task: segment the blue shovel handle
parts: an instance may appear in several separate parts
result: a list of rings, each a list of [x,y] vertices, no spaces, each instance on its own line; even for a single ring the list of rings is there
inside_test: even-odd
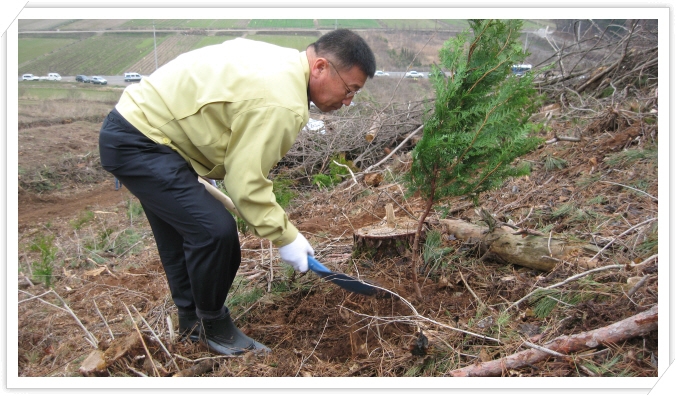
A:
[[[332,272],[313,257],[312,256],[308,256],[308,265],[310,269],[314,272],[319,273],[325,273],[328,275],[332,274]]]

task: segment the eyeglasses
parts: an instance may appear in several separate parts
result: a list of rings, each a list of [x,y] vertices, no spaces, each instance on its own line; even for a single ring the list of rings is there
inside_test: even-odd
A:
[[[352,91],[345,82],[335,66],[331,61],[327,59],[327,61],[334,69],[343,83],[345,87],[346,91],[346,93],[345,97],[348,98],[354,97],[356,94],[360,92],[360,89],[356,91]]]

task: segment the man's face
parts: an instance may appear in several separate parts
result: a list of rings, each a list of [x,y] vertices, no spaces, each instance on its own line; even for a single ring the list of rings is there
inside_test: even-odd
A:
[[[336,63],[326,58],[317,58],[311,67],[310,86],[310,99],[322,112],[326,112],[340,109],[343,105],[349,106],[356,92],[364,86],[367,77],[359,68],[355,66],[347,70],[337,70],[335,66]]]

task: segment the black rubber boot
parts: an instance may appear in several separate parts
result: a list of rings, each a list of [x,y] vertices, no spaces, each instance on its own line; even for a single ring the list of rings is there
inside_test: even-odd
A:
[[[183,340],[187,339],[193,342],[198,342],[200,337],[201,329],[201,323],[195,312],[180,312],[180,310],[178,314],[179,324],[179,339]]]
[[[242,354],[251,351],[257,353],[269,353],[271,350],[263,344],[259,343],[247,336],[239,329],[234,325],[228,312],[224,318],[211,320],[207,319],[202,319],[202,333],[200,339],[201,342],[208,347],[210,351],[222,355],[232,356]]]

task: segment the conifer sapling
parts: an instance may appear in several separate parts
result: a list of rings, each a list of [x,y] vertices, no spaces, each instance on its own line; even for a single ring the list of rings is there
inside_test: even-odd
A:
[[[535,149],[542,140],[532,136],[533,125],[528,119],[540,103],[530,72],[522,76],[511,75],[512,65],[521,64],[528,54],[523,51],[519,38],[522,20],[469,20],[471,31],[466,31],[447,41],[440,51],[440,66],[434,66],[430,78],[436,92],[434,111],[424,121],[423,135],[412,153],[413,163],[405,178],[410,193],[418,192],[425,201],[425,209],[419,220],[413,245],[413,280],[418,298],[423,298],[417,280],[418,264],[418,249],[423,225],[435,202],[450,196],[471,196],[476,200],[479,193],[501,186],[505,178],[528,174],[530,169],[525,161],[516,165],[514,159]]]

